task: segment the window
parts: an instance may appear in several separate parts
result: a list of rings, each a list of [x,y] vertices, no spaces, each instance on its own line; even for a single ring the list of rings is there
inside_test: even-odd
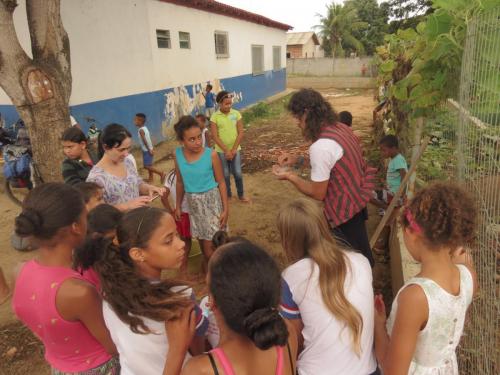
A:
[[[215,50],[217,58],[225,58],[229,57],[228,42],[228,34],[227,32],[219,31],[215,31],[214,35],[215,41]]]
[[[169,30],[161,30],[157,29],[156,32],[157,40],[157,44],[158,48],[171,48],[171,45],[170,34]]]
[[[281,70],[281,46],[273,46],[273,70]]]
[[[191,48],[190,43],[190,33],[186,32],[179,32],[179,45],[181,49],[189,49]]]
[[[262,45],[252,45],[251,48],[252,54],[251,52],[252,58],[252,74],[255,75],[264,73],[264,46]]]

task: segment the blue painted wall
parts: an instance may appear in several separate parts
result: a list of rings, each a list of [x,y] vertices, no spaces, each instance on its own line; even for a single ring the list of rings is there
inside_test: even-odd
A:
[[[84,119],[88,117],[95,119],[98,127],[101,128],[110,123],[115,122],[125,125],[137,140],[137,132],[133,122],[134,113],[143,112],[147,117],[147,125],[153,137],[155,143],[165,140],[162,130],[162,123],[172,127],[171,120],[165,110],[168,93],[174,93],[174,88],[169,88],[158,91],[108,99],[71,106],[71,112],[86,133],[90,124]],[[236,93],[234,108],[242,109],[286,89],[286,68],[278,71],[268,71],[263,74],[254,76],[250,74],[221,79],[221,85],[227,91]],[[14,106],[10,105],[0,105],[0,112],[5,119],[6,124],[10,125],[19,118]],[[197,94],[193,92],[193,83],[184,87],[191,99]],[[196,105],[191,114],[202,112],[203,108]]]

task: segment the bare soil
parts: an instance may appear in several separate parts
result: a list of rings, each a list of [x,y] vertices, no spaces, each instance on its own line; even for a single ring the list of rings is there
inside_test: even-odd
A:
[[[291,150],[298,153],[304,152],[307,148],[303,141],[295,120],[289,115],[284,113],[277,118],[253,122],[247,130],[243,144],[243,160],[244,182],[246,193],[252,200],[252,204],[244,204],[235,200],[231,201],[229,225],[231,234],[244,236],[261,245],[277,258],[280,264],[284,266],[284,257],[279,241],[279,236],[275,223],[277,213],[282,205],[300,196],[291,184],[276,179],[272,174],[270,169],[280,152]],[[43,358],[43,348],[40,342],[16,320],[11,310],[10,302],[0,306],[0,375],[33,374],[49,374],[49,370]],[[347,91],[343,90],[327,89],[321,91],[337,111],[348,110],[354,115],[353,127],[365,146],[366,152],[370,146],[372,134],[372,110],[375,105],[372,90]],[[0,194],[0,264],[7,276],[11,275],[12,270],[17,263],[36,257],[36,252],[21,253],[11,249],[10,240],[15,216],[19,213],[19,208],[10,202],[4,194]],[[377,264],[374,270],[374,286],[377,291],[383,291],[387,301],[390,297],[390,273],[386,256],[375,254]],[[370,234],[374,231],[379,218],[370,206],[370,220],[366,223]],[[161,170],[169,170],[174,166],[170,157],[165,157],[156,164]],[[156,155],[164,155],[174,148],[174,142],[167,142],[159,146]]]

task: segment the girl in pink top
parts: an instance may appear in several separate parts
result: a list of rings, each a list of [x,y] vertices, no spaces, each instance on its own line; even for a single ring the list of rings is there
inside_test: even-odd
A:
[[[220,330],[220,339],[219,346],[206,355],[195,357],[189,360],[183,369],[182,375],[198,374],[243,375],[255,374],[264,375],[295,375],[295,359],[297,355],[297,337],[293,327],[289,328],[279,313],[278,306],[280,298],[280,272],[275,262],[267,252],[247,240],[235,240],[218,248],[209,261],[207,280],[209,288],[209,305],[214,315]]]
[[[16,219],[15,225],[17,234],[23,237],[32,236],[39,246],[39,259],[29,261],[22,265],[18,273],[13,296],[13,308],[16,314],[45,345],[45,358],[52,368],[52,374],[111,375],[120,373],[117,359],[113,357],[117,352],[103,320],[101,299],[96,289],[79,274],[71,268],[73,249],[81,244],[86,233],[86,208],[81,194],[71,186],[59,183],[47,183],[32,190],[24,202],[22,212]]]

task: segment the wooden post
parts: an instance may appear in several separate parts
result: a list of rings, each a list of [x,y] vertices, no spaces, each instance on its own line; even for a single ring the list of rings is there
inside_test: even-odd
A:
[[[421,146],[423,126],[423,118],[419,116],[416,120],[415,132],[413,139],[412,155],[411,158],[410,165],[416,164],[416,158],[419,152]],[[410,179],[409,179],[407,195],[410,200],[413,196],[415,191],[416,171],[410,174]]]
[[[405,176],[401,184],[399,189],[394,196],[385,213],[370,240],[370,247],[373,248],[384,227],[387,223],[392,214],[392,213],[404,191],[410,179],[410,177],[416,170],[418,163],[430,140],[430,137],[425,137],[416,154],[415,159],[412,163],[408,172]]]

